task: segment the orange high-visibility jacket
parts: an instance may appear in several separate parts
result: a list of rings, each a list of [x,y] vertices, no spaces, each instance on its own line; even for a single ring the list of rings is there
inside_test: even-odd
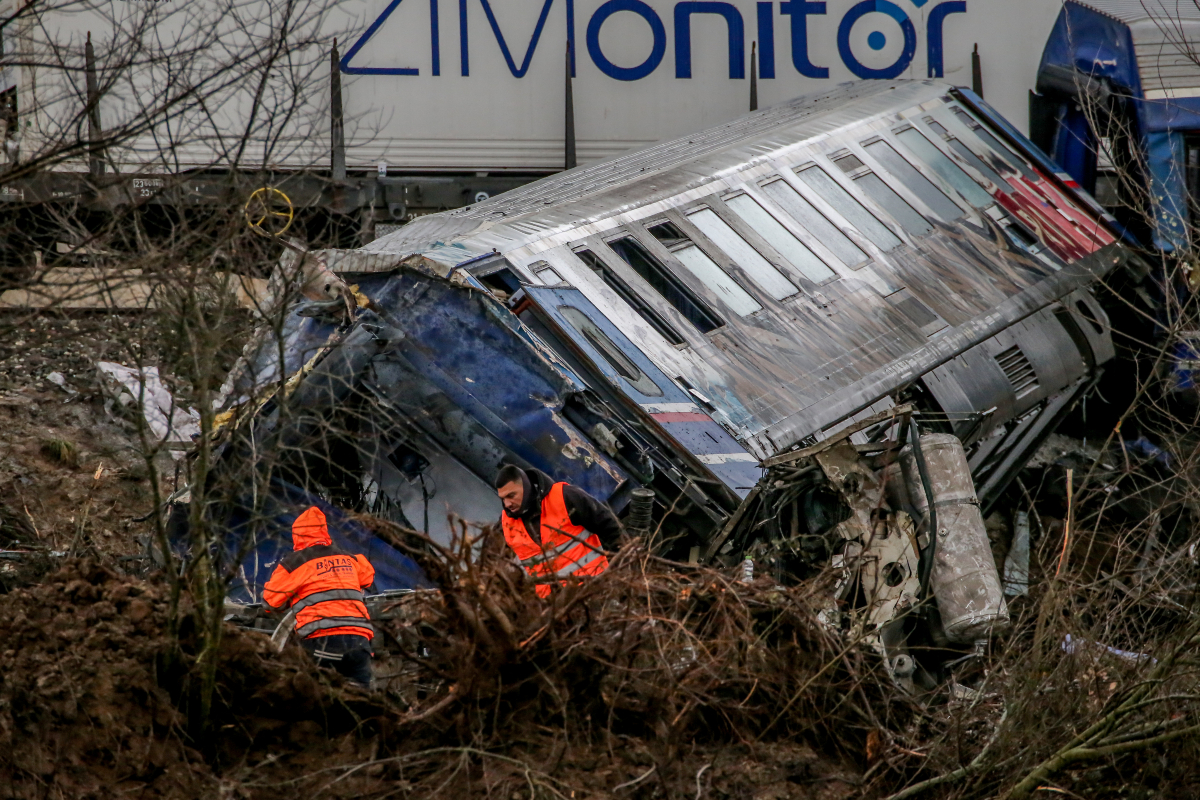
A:
[[[364,590],[374,582],[374,569],[363,555],[348,553],[332,545],[324,513],[314,505],[298,516],[292,527],[294,552],[280,561],[263,589],[263,600],[274,609],[287,604],[297,610],[296,633],[300,638],[314,638],[339,634],[361,635],[371,639],[375,636],[364,601]]]
[[[573,574],[579,576],[598,575],[607,569],[609,563],[602,550],[598,536],[571,522],[563,495],[564,482],[554,483],[541,504],[540,529],[541,544],[536,543],[528,532],[523,521],[502,511],[502,528],[506,540],[530,576],[536,578],[553,576],[564,578]],[[535,587],[539,597],[548,597],[551,590],[550,584],[540,584]]]

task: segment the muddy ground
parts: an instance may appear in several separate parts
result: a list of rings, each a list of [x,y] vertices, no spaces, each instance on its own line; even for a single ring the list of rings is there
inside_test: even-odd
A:
[[[129,314],[9,314],[0,318],[0,548],[22,553],[0,561],[0,798],[271,798],[299,792],[314,797],[427,797],[448,792],[497,797],[580,797],[843,798],[861,795],[864,760],[848,757],[841,742],[772,737],[763,743],[735,737],[717,744],[704,735],[673,747],[668,759],[652,727],[626,726],[621,733],[589,719],[582,726],[556,719],[481,733],[472,720],[480,708],[413,720],[427,703],[413,690],[369,694],[315,668],[296,646],[274,654],[265,636],[228,625],[223,630],[212,711],[203,727],[196,728],[197,651],[184,596],[177,636],[170,636],[169,585],[146,556],[154,498],[151,469],[165,495],[187,481],[186,463],[163,453],[148,462],[141,448],[136,419],[99,377],[96,361],[159,364],[171,358],[159,322]],[[412,672],[402,657],[379,650],[379,674]]]
[[[1120,575],[1120,536],[1163,502],[1156,493],[1144,502],[1110,477],[1098,501],[1110,510],[1126,503],[1121,530],[1072,541],[1069,563],[1080,565],[1074,584],[1053,580],[1061,542],[1063,497],[1041,500],[1030,597],[1013,602],[1014,633],[996,640],[974,679],[986,692],[959,696],[950,688],[919,703],[896,696],[870,654],[835,641],[815,623],[814,586],[780,591],[767,580],[741,587],[719,573],[671,571],[632,549],[611,575],[546,607],[513,574],[427,565],[444,591],[389,628],[378,651],[377,674],[404,676],[369,694],[315,668],[295,644],[276,654],[264,634],[224,625],[218,642],[202,635],[186,591],[172,614],[171,583],[146,557],[156,479],[164,496],[188,480],[186,463],[166,453],[144,458],[136,419],[97,375],[96,360],[160,365],[167,383],[186,404],[187,384],[173,381],[172,333],[155,320],[97,314],[0,316],[0,552],[0,577],[0,798],[167,798],[385,797],[799,799],[883,798],[918,779],[960,770],[987,746],[1004,714],[1023,715],[1019,737],[1009,732],[993,752],[995,766],[975,780],[951,783],[920,796],[948,798],[991,797],[1106,707],[1138,674],[1118,661],[1080,661],[1062,654],[1060,630],[1129,648],[1149,630],[1182,626],[1187,618],[1163,603],[1105,597],[1099,583]],[[1194,796],[1200,752],[1191,739],[1066,770],[1036,796],[1155,799]],[[1163,562],[1189,539],[1196,518],[1185,508],[1163,522]],[[1142,621],[1126,642],[1115,638],[1102,607]],[[1028,487],[1040,497],[1061,483],[1061,467],[1043,467]],[[1002,517],[990,529],[1002,565],[1007,535]],[[207,695],[203,664],[216,662],[215,681]],[[1038,604],[1067,585],[1078,596]],[[1179,704],[1164,725],[1188,718]],[[1025,658],[1040,647],[1044,661]],[[1142,484],[1158,492],[1158,477]]]
[[[134,557],[143,553],[144,526],[135,521],[153,507],[148,464],[143,456],[134,418],[104,391],[95,364],[102,359],[129,363],[128,342],[145,331],[136,318],[92,315],[31,317],[10,315],[0,320],[0,475],[0,547],[77,554],[92,551],[111,557]],[[175,480],[173,461],[160,458],[158,468],[168,490]]]

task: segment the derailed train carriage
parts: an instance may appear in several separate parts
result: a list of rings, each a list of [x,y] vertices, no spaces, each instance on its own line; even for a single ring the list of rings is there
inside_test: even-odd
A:
[[[382,515],[444,540],[451,535],[447,511],[469,520],[494,521],[501,509],[489,482],[502,462],[536,468],[584,488],[642,526],[649,502],[654,546],[680,561],[735,564],[749,557],[781,579],[834,564],[844,570],[829,618],[870,638],[903,686],[925,679],[914,645],[970,646],[1008,619],[981,518],[1044,438],[1092,385],[1113,353],[1109,321],[1089,286],[1116,268],[1136,269],[1137,257],[1117,241],[1111,219],[976,95],[934,82],[859,82],[762,110],[693,135],[559,174],[466,208],[424,217],[358,251],[319,253],[361,300],[351,312],[341,303],[300,303],[286,314],[281,338],[267,334],[231,378],[229,404],[256,409],[225,430],[220,459],[228,464],[269,453],[287,480],[334,503]],[[266,578],[271,559],[258,558],[245,569],[249,585]],[[263,405],[263,388],[287,385]]]

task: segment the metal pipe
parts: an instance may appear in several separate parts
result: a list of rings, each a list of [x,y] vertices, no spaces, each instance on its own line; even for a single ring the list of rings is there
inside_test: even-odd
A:
[[[331,178],[336,181],[345,181],[347,177],[342,96],[340,74],[340,61],[336,37],[333,41],[331,53],[331,104]]]
[[[972,53],[972,91],[981,98],[983,98],[982,71],[980,55],[977,42]]]
[[[99,101],[99,92],[94,50],[89,31],[86,38],[85,51],[86,114],[88,121],[89,153],[89,173],[94,178],[102,176],[104,172],[103,153],[101,145],[102,131],[98,105]]]
[[[756,41],[752,43],[752,50],[750,60],[750,99],[749,110],[752,112],[757,110],[758,104],[757,70]]]
[[[572,70],[572,50],[571,43],[569,40],[566,46],[565,69],[565,148],[564,161],[565,169],[571,169],[577,166],[575,122],[573,99]]]

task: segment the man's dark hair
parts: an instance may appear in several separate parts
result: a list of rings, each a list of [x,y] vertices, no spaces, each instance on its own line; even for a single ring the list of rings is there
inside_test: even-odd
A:
[[[494,488],[498,490],[504,486],[513,482],[522,483],[525,476],[523,470],[513,464],[509,464],[501,467],[494,481]]]

